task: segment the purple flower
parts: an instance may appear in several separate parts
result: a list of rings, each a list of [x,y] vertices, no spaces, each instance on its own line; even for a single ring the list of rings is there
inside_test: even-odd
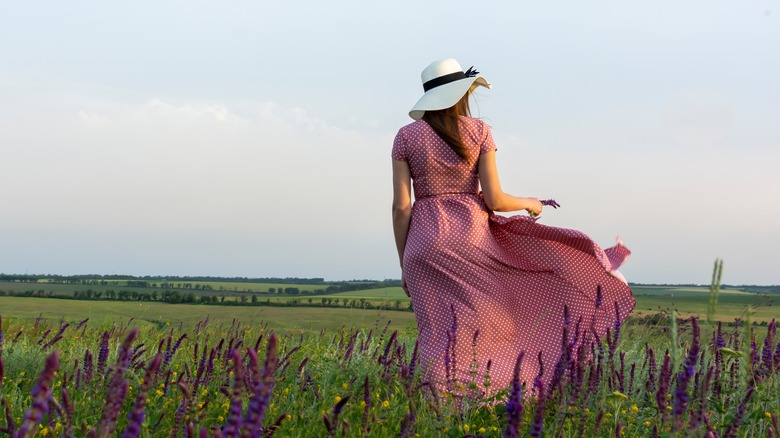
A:
[[[407,438],[415,436],[416,420],[416,412],[414,407],[414,403],[410,400],[409,405],[409,410],[402,420],[400,434],[400,438]]]
[[[660,372],[658,389],[656,393],[656,401],[662,417],[662,425],[665,421],[667,416],[666,407],[667,400],[666,399],[666,394],[668,393],[669,385],[671,378],[671,365],[669,352],[667,350],[664,356],[664,360]]]
[[[346,404],[350,397],[351,396],[347,396],[337,402],[335,406],[332,414],[332,418],[329,418],[326,414],[323,419],[326,426],[327,432],[328,432],[327,436],[330,437],[334,436],[338,428],[338,417],[343,409],[344,405]]]
[[[111,382],[103,409],[101,417],[96,427],[98,436],[113,435],[117,426],[116,422],[118,418],[123,403],[127,393],[129,382],[123,378],[131,357],[132,345],[138,334],[138,329],[134,328],[129,333],[119,348],[118,356]]]
[[[695,413],[691,413],[689,424],[689,430],[696,430],[703,421],[706,410],[709,388],[714,371],[714,367],[710,366],[707,371],[699,396],[698,407]]]
[[[541,395],[537,400],[537,402],[533,420],[531,427],[530,436],[535,437],[542,437],[544,430],[544,413],[545,409],[546,401],[544,393],[543,383],[539,391]]]
[[[539,371],[533,382],[532,390],[536,390],[539,397],[541,397],[542,393],[543,385],[542,377],[544,373],[544,366],[542,357],[542,353],[543,352],[539,351],[537,358],[539,366]]]
[[[235,350],[232,351],[233,369],[233,389],[229,413],[227,420],[228,424],[225,432],[226,436],[240,436],[240,429],[242,422],[242,389],[244,385],[244,367],[239,352]]]
[[[128,415],[128,423],[122,435],[123,438],[131,438],[140,436],[142,426],[145,419],[145,410],[148,393],[154,382],[154,377],[160,365],[162,356],[158,353],[152,360],[146,370],[143,382],[139,390],[134,404],[131,411]]]
[[[549,199],[545,200],[541,200],[540,203],[544,206],[549,206],[554,208],[555,209],[556,209],[561,206],[553,199]]]
[[[775,320],[773,319],[768,326],[767,333],[762,350],[762,367],[764,368],[764,372],[767,373],[771,372],[774,368],[773,363],[773,359],[772,355],[774,346],[774,337],[776,333],[776,329]]]
[[[49,403],[52,393],[51,387],[55,372],[59,369],[59,353],[56,350],[47,357],[44,368],[36,384],[31,393],[33,399],[33,403],[30,409],[28,409],[21,427],[17,432],[16,437],[29,437],[33,435],[37,432],[37,426],[41,421],[43,417],[49,410]]]
[[[647,394],[653,394],[656,390],[656,378],[657,366],[653,348],[647,348],[648,368],[648,377],[645,386]]]
[[[512,438],[517,437],[520,424],[522,420],[524,406],[522,400],[522,386],[520,380],[520,371],[525,351],[521,351],[516,361],[514,369],[510,392],[506,406],[507,425],[503,433],[504,438]]]
[[[4,377],[4,364],[2,356],[3,348],[3,342],[2,321],[2,317],[0,314],[0,389],[2,389]]]
[[[247,409],[247,415],[245,419],[245,432],[258,433],[262,430],[263,421],[272,395],[275,382],[274,375],[278,366],[279,362],[277,354],[277,339],[273,331],[268,338],[265,360],[263,370],[254,382],[252,390],[253,393]],[[250,364],[257,368],[257,357],[254,351],[250,349]]]
[[[726,344],[723,336],[722,329],[722,323],[718,320],[717,329],[715,342],[715,346],[717,349],[725,347]]]
[[[49,348],[55,344],[60,340],[62,339],[65,329],[71,324],[67,323],[63,323],[60,327],[58,331],[53,338],[46,343],[42,347],[44,350]]]
[[[370,395],[369,378],[367,374],[364,379],[363,392],[363,397],[365,405],[363,414],[362,419],[362,423],[363,431],[366,435],[370,431],[369,418],[371,406],[371,399]]]
[[[737,437],[737,432],[741,424],[746,411],[747,405],[752,397],[755,390],[751,379],[751,383],[746,394],[744,398],[739,405],[733,421],[728,427],[723,435],[724,438],[729,437]]]
[[[101,375],[105,375],[105,368],[108,357],[109,351],[109,342],[110,334],[106,329],[103,333],[99,348],[98,362],[97,365],[98,371]]]
[[[700,330],[695,317],[691,317],[691,322],[693,333],[693,338],[691,346],[684,362],[682,371],[678,374],[677,385],[675,393],[675,402],[673,411],[674,415],[674,430],[680,430],[682,423],[682,417],[684,413],[688,409],[690,398],[687,391],[690,382],[695,372],[700,349]]]

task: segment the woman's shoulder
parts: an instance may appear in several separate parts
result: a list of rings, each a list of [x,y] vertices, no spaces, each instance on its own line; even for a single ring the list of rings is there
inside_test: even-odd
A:
[[[481,119],[465,116],[460,116],[460,120],[468,126],[473,127],[480,129],[490,128],[485,121]]]
[[[429,127],[429,125],[421,119],[420,120],[416,120],[406,125],[402,126],[399,130],[399,132],[413,132],[423,130]]]

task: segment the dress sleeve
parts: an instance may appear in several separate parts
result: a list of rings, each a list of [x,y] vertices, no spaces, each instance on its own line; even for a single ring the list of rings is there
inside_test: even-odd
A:
[[[399,131],[396,136],[394,140],[391,155],[392,159],[402,161],[408,161],[407,154],[406,142],[401,130]]]
[[[491,129],[487,124],[483,122],[482,125],[482,141],[480,145],[480,155],[490,151],[497,151],[497,148],[494,142]]]

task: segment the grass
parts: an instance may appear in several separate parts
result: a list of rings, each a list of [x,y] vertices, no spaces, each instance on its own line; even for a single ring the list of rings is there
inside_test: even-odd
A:
[[[0,309],[5,318],[11,317],[16,320],[32,320],[39,317],[54,323],[61,320],[74,321],[88,318],[96,324],[127,323],[132,317],[137,325],[159,326],[184,324],[191,325],[200,320],[209,319],[218,323],[230,324],[234,318],[248,324],[267,323],[280,332],[296,331],[315,332],[322,330],[338,329],[344,325],[357,327],[372,327],[377,320],[391,320],[391,327],[403,331],[415,328],[414,313],[399,311],[384,311],[344,308],[285,307],[257,306],[209,306],[144,302],[86,301],[13,297],[0,297]]]

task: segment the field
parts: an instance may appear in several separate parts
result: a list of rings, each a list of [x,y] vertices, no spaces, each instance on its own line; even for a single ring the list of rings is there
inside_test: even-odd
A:
[[[412,313],[358,309],[289,307],[211,306],[0,297],[0,398],[6,415],[0,417],[0,433],[34,436],[220,436],[346,437],[591,436],[774,436],[780,413],[780,347],[776,348],[774,323],[755,334],[749,327],[724,327],[722,339],[711,345],[714,327],[681,323],[670,337],[670,325],[626,325],[618,339],[594,347],[595,357],[569,344],[563,351],[567,361],[558,384],[504,388],[485,386],[490,380],[484,358],[474,357],[457,367],[459,376],[471,376],[431,385],[423,381],[415,348]],[[472,343],[471,334],[461,334],[462,341]],[[756,345],[748,342],[756,334]]]
[[[632,286],[637,303],[633,316],[640,317],[661,313],[668,314],[674,309],[681,317],[705,315],[709,298],[709,289],[705,287]],[[407,308],[410,300],[400,287],[386,287],[320,295],[285,295],[261,293],[249,294],[244,292],[187,290],[183,292],[199,295],[223,295],[239,297],[255,295],[262,302],[268,300],[273,303],[288,303],[292,300],[297,300],[300,309],[310,306],[320,306],[323,299],[337,300],[335,305],[346,307],[356,307],[361,301],[377,304],[386,303],[389,308],[395,308],[395,302],[401,302],[401,308]],[[768,323],[771,319],[780,317],[778,306],[780,295],[760,294],[725,288],[719,294],[717,319],[729,323],[736,318]],[[121,289],[117,286],[96,286],[30,283],[18,283],[0,282],[0,294],[4,291],[19,293],[26,291],[42,291],[60,295],[71,296],[77,291],[92,290]],[[272,285],[260,283],[241,283],[236,287],[257,290],[263,287],[286,287],[313,288],[313,285]],[[170,310],[156,310],[155,302],[144,302],[140,308],[152,313],[167,314]],[[295,319],[281,317],[280,322],[285,328],[295,325]],[[129,288],[125,286],[120,288],[149,293],[155,289],[149,288]],[[256,313],[245,309],[236,314],[242,317]],[[222,312],[213,306],[209,306],[209,313],[217,314]],[[95,308],[104,308],[101,301],[93,301]],[[286,312],[283,310],[271,310],[266,307],[259,306],[267,312]],[[51,305],[60,305],[41,303],[44,310]],[[349,322],[351,313],[347,313],[344,321]],[[131,303],[123,303],[130,305],[121,309],[133,309]],[[302,315],[315,312],[299,310]],[[219,286],[220,282],[211,282],[213,286]],[[202,311],[195,311],[196,315],[202,315]],[[130,316],[131,311],[123,313]],[[346,306],[344,300],[348,301]]]
[[[373,326],[377,320],[383,321],[391,320],[391,328],[403,331],[414,328],[414,316],[412,312],[342,308],[330,308],[326,310],[308,307],[236,306],[209,306],[144,302],[88,301],[12,297],[0,297],[0,313],[15,320],[24,320],[31,321],[39,317],[54,325],[61,320],[74,321],[88,318],[97,325],[126,324],[132,317],[134,325],[159,327],[184,325],[189,327],[206,318],[217,323],[229,324],[235,319],[241,320],[246,325],[257,325],[265,322],[278,331],[318,332],[323,329],[329,330],[341,328],[345,324],[359,328]]]

